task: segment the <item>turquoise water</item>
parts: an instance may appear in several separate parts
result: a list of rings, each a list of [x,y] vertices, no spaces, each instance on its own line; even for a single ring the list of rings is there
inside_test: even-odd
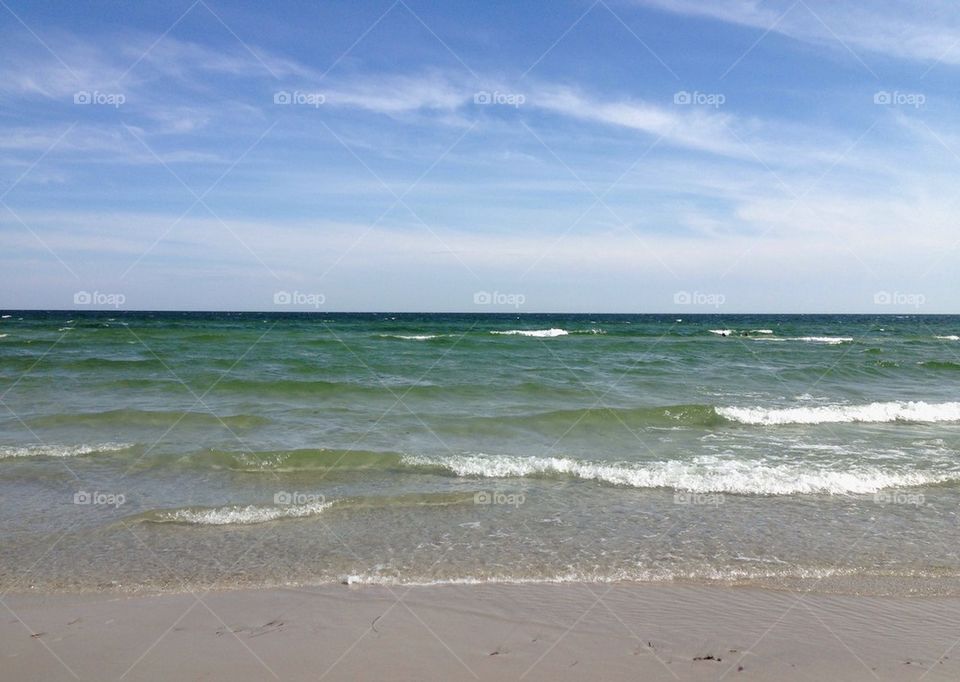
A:
[[[127,313],[7,312],[0,321],[0,589],[168,589],[340,581],[375,582],[684,580],[878,592],[960,592],[958,513],[960,505],[960,316],[708,316]]]

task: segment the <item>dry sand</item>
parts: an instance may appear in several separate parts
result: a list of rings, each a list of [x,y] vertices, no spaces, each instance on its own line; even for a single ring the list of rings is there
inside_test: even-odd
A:
[[[475,585],[418,587],[326,586],[150,596],[88,595],[7,595],[0,628],[0,679],[7,680],[294,680],[876,680],[959,680],[960,672],[960,598],[890,598],[801,594],[740,588],[685,586],[567,584],[563,585]]]

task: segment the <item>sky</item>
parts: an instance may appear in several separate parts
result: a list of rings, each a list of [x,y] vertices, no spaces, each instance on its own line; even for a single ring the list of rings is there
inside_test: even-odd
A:
[[[949,0],[765,0],[555,0],[512,2],[171,0],[161,3],[0,0],[0,309],[45,309],[740,313],[772,312],[960,313],[960,7]]]

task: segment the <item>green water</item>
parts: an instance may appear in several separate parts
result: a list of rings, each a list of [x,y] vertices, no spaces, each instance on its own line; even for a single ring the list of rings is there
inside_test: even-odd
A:
[[[352,580],[398,582],[521,580],[695,580],[879,592],[960,592],[957,519],[960,508],[960,318],[948,316],[712,316],[101,313],[7,311],[0,321],[0,589],[174,589]]]

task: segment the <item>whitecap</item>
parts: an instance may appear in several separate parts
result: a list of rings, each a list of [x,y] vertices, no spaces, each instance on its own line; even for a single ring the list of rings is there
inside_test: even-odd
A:
[[[872,423],[880,423],[901,421],[908,422],[945,422],[960,421],[960,402],[928,403],[921,401],[894,401],[855,405],[830,405],[810,407],[776,408],[750,407],[718,407],[715,412],[725,419],[746,424],[757,425],[812,424],[861,422]]]
[[[134,446],[129,443],[103,443],[92,445],[85,444],[73,445],[59,445],[37,444],[22,446],[0,446],[0,459],[23,457],[71,457],[97,453],[104,453],[122,451]]]
[[[556,328],[549,328],[551,329],[533,330],[509,330],[501,331],[497,330],[489,332],[492,334],[503,335],[519,335],[533,337],[553,337],[564,336],[570,334],[567,330]]]
[[[333,502],[319,501],[301,505],[280,505],[274,506],[238,505],[201,509],[180,509],[157,514],[154,520],[162,522],[182,523],[193,525],[252,525],[282,519],[301,518],[318,515],[331,506]]]
[[[564,475],[621,486],[640,488],[665,488],[692,493],[721,493],[753,495],[829,494],[869,494],[888,488],[919,486],[950,480],[960,480],[960,471],[939,472],[916,470],[891,471],[875,467],[857,466],[843,470],[779,463],[773,464],[760,461],[723,459],[713,456],[702,456],[689,461],[621,462],[592,462],[563,457],[522,457],[506,455],[473,454],[442,457],[405,456],[403,462],[409,466],[441,467],[461,477],[507,478],[549,475]]]

